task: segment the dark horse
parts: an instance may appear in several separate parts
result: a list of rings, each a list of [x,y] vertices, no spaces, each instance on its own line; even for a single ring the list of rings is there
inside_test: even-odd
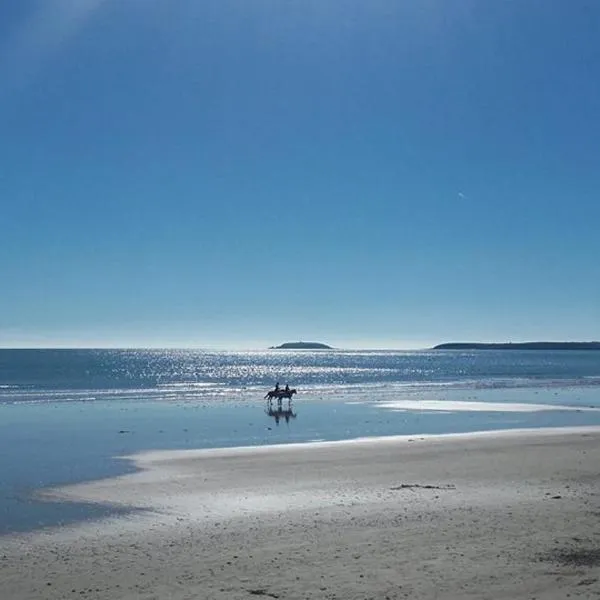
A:
[[[264,398],[271,400],[277,398],[279,402],[284,398],[291,400],[293,395],[297,393],[297,390],[295,388],[287,390],[283,389],[277,390],[272,390],[267,393]]]

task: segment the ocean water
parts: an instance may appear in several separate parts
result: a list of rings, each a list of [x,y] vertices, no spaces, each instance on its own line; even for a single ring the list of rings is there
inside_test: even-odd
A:
[[[39,501],[37,493],[44,488],[123,474],[134,468],[120,457],[144,450],[270,444],[317,440],[337,440],[368,436],[463,432],[516,428],[600,425],[600,351],[568,351],[288,351],[223,352],[156,350],[0,350],[0,535],[69,523],[114,513],[115,507]],[[299,390],[291,406],[270,409],[262,397],[278,381]]]
[[[600,351],[415,351],[285,351],[215,352],[184,350],[0,350],[0,403],[29,401],[36,402],[111,399],[157,399],[163,401],[187,399],[251,399],[276,382],[287,383],[312,396],[336,395],[355,391],[361,387],[394,385],[412,388],[466,386],[484,388],[547,385],[600,385]]]

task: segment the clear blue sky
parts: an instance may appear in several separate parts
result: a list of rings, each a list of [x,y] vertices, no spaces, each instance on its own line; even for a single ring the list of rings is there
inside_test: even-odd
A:
[[[600,3],[592,1],[365,0],[22,0],[0,3],[0,345],[175,345],[257,347],[297,339],[325,341],[341,347],[416,347],[448,340],[600,340]]]

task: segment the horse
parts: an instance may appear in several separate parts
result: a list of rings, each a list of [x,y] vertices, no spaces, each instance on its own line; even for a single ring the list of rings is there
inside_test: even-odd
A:
[[[291,400],[293,395],[297,393],[297,390],[294,388],[288,390],[282,389],[268,391],[264,398],[271,400],[277,398],[279,402],[284,398]]]

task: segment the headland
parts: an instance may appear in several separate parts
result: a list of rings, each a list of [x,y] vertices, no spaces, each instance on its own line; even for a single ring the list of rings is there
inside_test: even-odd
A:
[[[500,350],[600,350],[600,342],[594,341],[589,342],[528,342],[514,343],[510,342],[506,343],[482,343],[460,342],[445,343],[434,346],[433,350],[477,350],[481,349]]]

